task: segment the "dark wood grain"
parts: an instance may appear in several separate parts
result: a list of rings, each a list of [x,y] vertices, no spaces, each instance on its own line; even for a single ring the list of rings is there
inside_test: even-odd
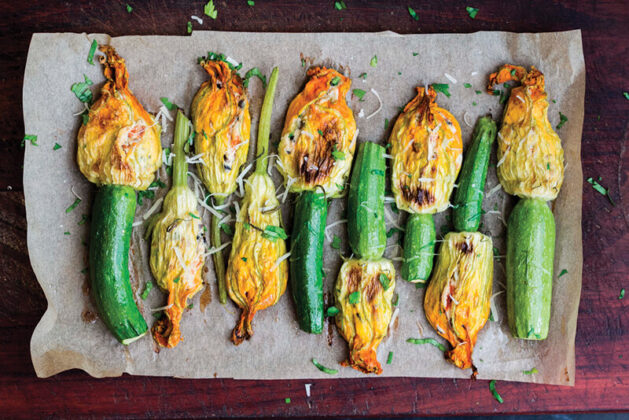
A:
[[[629,298],[617,299],[621,288],[629,288],[629,216],[625,199],[629,194],[627,142],[629,135],[629,103],[621,92],[629,90],[629,8],[625,1],[469,1],[480,10],[474,21],[465,12],[466,1],[444,0],[429,3],[413,0],[398,5],[377,1],[345,0],[348,10],[334,10],[333,1],[257,1],[253,8],[244,1],[217,1],[218,20],[205,19],[204,25],[194,24],[195,29],[307,32],[326,31],[372,31],[391,30],[402,33],[471,32],[482,30],[533,32],[582,29],[587,69],[587,87],[582,156],[584,176],[603,177],[602,183],[610,188],[615,208],[585,182],[583,204],[584,273],[576,345],[577,378],[573,388],[499,382],[497,386],[506,401],[501,405],[492,398],[485,381],[372,378],[361,380],[275,381],[192,380],[124,376],[120,378],[96,380],[76,370],[43,380],[36,378],[30,361],[29,342],[33,329],[47,305],[31,269],[26,246],[26,227],[22,189],[22,150],[19,145],[24,134],[21,107],[22,79],[31,33],[56,31],[105,32],[113,36],[129,34],[185,34],[189,16],[203,14],[203,2],[186,0],[128,1],[135,10],[127,14],[124,2],[79,1],[74,3],[51,0],[44,2],[14,1],[0,3],[0,201],[0,417],[173,417],[297,415],[365,415],[565,412],[629,410]],[[418,13],[419,21],[412,20],[405,7],[412,6]],[[312,398],[305,397],[304,383],[312,383]]]

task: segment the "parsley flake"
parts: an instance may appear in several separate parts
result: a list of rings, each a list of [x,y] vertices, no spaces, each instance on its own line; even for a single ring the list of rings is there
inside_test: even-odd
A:
[[[134,10],[133,9],[127,2],[126,6],[126,10],[129,14],[130,13]]]
[[[366,91],[361,89],[353,89],[352,94],[353,92],[353,95],[359,98],[359,101],[363,101],[363,98],[366,93]]]
[[[337,150],[336,145],[335,144],[333,147],[332,155],[335,160],[345,160],[345,153]]]
[[[449,84],[440,84],[434,83],[430,85],[436,92],[439,92],[443,94],[447,97],[449,98],[451,95],[449,91]]]
[[[539,373],[537,369],[534,366],[533,368],[529,370],[525,370],[524,369],[523,374],[527,375],[531,375],[537,373]]]
[[[334,5],[335,9],[340,10],[338,11],[343,10],[347,8],[346,3],[345,5],[344,1],[335,1]]]
[[[349,303],[351,304],[355,304],[359,303],[360,299],[360,291],[355,291],[349,295]]]
[[[331,317],[334,316],[340,312],[338,308],[334,306],[331,306],[327,308],[326,315],[327,317]]]
[[[470,88],[473,86],[469,83],[464,83],[464,87],[466,88]]]
[[[358,77],[364,80],[366,80],[367,76],[367,73],[363,72],[364,73],[361,73]]]
[[[145,300],[148,296],[153,287],[153,283],[150,281],[145,284],[145,288],[141,295],[140,294],[141,299]]]
[[[21,143],[21,147],[24,147],[27,141],[31,143],[31,145],[38,146],[37,141],[37,135],[28,135],[28,134],[24,136]]]
[[[98,44],[96,40],[93,40],[91,45],[90,48],[87,59],[87,62],[92,65],[95,65],[93,60],[95,53],[96,50],[98,46]]]
[[[409,338],[405,341],[412,344],[430,344],[436,347],[440,350],[444,352],[446,351],[446,347],[435,339],[433,338],[425,338],[421,339],[413,338]]]
[[[389,120],[385,118],[384,127],[385,132],[388,128],[389,122]]]
[[[599,182],[595,180],[594,181],[592,177],[588,177],[590,178],[587,178],[587,182],[591,184],[594,190],[595,190],[601,194],[607,196],[611,204],[615,206],[615,204],[611,198],[610,194],[608,189],[602,186]],[[601,179],[599,176],[599,180]]]
[[[56,143],[55,143],[53,147],[53,151],[54,149],[55,151],[63,147],[60,144]]]
[[[562,128],[564,124],[568,121],[568,119],[565,115],[560,112],[559,111],[560,118],[560,122],[557,124],[556,129],[558,130]]]
[[[222,231],[229,236],[232,236],[233,234],[233,230],[231,226],[225,223],[219,224]]]
[[[494,397],[498,402],[502,404],[504,402],[502,397],[500,395],[496,390],[495,386],[496,382],[495,380],[491,380],[489,384],[489,388],[492,393]]]
[[[408,9],[408,11],[411,17],[416,21],[420,20],[415,10],[409,6]]]
[[[316,367],[321,371],[327,374],[333,375],[338,373],[338,370],[334,369],[331,369],[324,366],[317,362],[317,360],[313,358],[312,361],[312,362],[314,365]]]
[[[330,82],[331,86],[336,86],[340,83],[341,79],[339,76],[335,76]]]
[[[71,85],[71,90],[79,100],[83,103],[92,103],[93,96],[89,87],[94,83],[84,74],[84,82],[78,82]]]
[[[331,243],[331,247],[334,249],[335,249],[339,250],[341,246],[341,240],[339,236],[335,234],[333,239]]]
[[[480,9],[468,6],[467,5],[466,10],[470,18],[475,19],[476,16],[479,10]]]
[[[249,6],[254,6],[255,4],[254,0],[248,0],[247,3]]]
[[[249,81],[251,77],[257,77],[262,81],[263,87],[264,88],[266,88],[267,84],[267,80],[266,78],[257,67],[255,67],[246,72],[246,73],[244,77],[243,82],[244,87],[248,87]]]
[[[370,66],[372,67],[376,67],[378,62],[378,60],[377,55],[375,55],[371,58],[370,62]]]
[[[391,350],[388,354],[388,355],[387,359],[386,364],[391,364],[393,359],[393,353]]]
[[[214,5],[213,0],[210,0],[204,7],[204,14],[208,16],[213,19],[217,19],[217,11]]]
[[[386,292],[390,286],[390,280],[386,274],[382,273],[379,276],[379,281]]]
[[[619,300],[623,299],[625,295],[625,290],[626,289],[622,288],[618,297]]]
[[[282,227],[278,226],[270,225],[265,228],[263,234],[262,232],[262,237],[263,237],[272,241],[277,241],[275,240],[280,239],[284,240],[287,239],[287,235]]]
[[[177,106],[171,102],[170,102],[169,98],[165,97],[161,97],[160,100],[164,105],[167,109],[171,111],[177,108]]]
[[[629,100],[629,93],[627,92],[623,92],[623,97],[624,95],[625,99]]]
[[[73,203],[67,208],[66,207],[65,213],[69,213],[75,209],[81,202],[82,201],[81,199],[77,197]]]
[[[191,21],[188,21],[187,24],[187,33],[190,34],[192,33],[192,29],[193,30]]]

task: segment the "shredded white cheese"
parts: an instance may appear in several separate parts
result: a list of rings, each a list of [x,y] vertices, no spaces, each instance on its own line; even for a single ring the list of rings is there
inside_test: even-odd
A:
[[[170,304],[165,306],[150,309],[151,312],[156,312],[169,309],[170,308],[175,304],[173,303]]]
[[[338,225],[345,223],[347,223],[347,219],[341,219],[326,226],[326,227],[324,230],[325,235],[329,242],[330,241],[332,240],[329,234],[329,230]]]
[[[504,290],[503,290],[496,293],[491,296],[490,301],[491,314],[493,314],[494,321],[497,322],[500,320],[495,304],[495,297],[505,292]]]
[[[463,118],[464,121],[467,126],[468,124],[468,127],[473,127],[471,123],[467,121],[469,116],[468,112],[465,112]]]
[[[364,118],[365,112],[364,114],[364,109],[361,108],[358,114],[359,119],[360,118]]]
[[[383,104],[379,94],[378,93],[375,89],[371,88],[370,91],[375,95],[379,102],[379,106],[378,107],[373,113],[366,117],[367,121],[381,111]]]
[[[454,84],[457,84],[457,80],[454,77],[447,73],[444,73],[444,76]]]
[[[71,189],[72,194],[77,198],[82,201],[82,199],[74,190],[74,186],[72,186]]]
[[[488,198],[501,189],[501,185],[499,182],[498,184],[491,188],[491,189],[485,196],[485,198]]]
[[[163,197],[155,201],[151,207],[146,211],[142,217],[143,220],[146,220],[158,210],[163,200]]]
[[[185,275],[189,270],[188,266],[186,265],[184,260],[181,255],[179,248],[175,247],[173,247],[173,250],[179,262],[183,269]]]
[[[478,72],[477,71],[473,71],[472,73],[471,71],[471,76],[474,76],[478,74]]]
[[[206,257],[215,253],[219,252],[231,244],[231,241],[229,241],[219,246],[221,247],[213,248],[209,249],[208,252],[204,253],[203,256]]]
[[[253,166],[253,163],[250,163],[250,164],[246,166],[244,170],[240,173],[236,180],[239,190],[240,195],[243,196],[244,194],[244,189],[243,180],[246,174],[250,171]]]
[[[283,261],[290,257],[291,253],[292,252],[288,252],[286,253],[280,257],[278,259],[273,266],[272,265],[271,271],[275,271],[276,268],[278,268],[282,261]]]
[[[191,19],[192,19],[196,21],[200,24],[202,25],[203,23],[203,19],[200,18],[200,17],[193,15],[192,14]]]
[[[306,396],[309,397],[311,396],[311,385],[313,384],[307,383],[309,384],[305,384],[305,388]]]

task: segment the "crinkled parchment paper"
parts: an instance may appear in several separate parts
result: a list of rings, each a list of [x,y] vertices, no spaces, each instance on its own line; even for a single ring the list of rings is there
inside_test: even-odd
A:
[[[35,34],[30,45],[23,89],[25,132],[38,135],[38,147],[26,144],[24,180],[28,226],[28,243],[31,263],[48,300],[48,309],[33,334],[30,353],[38,376],[46,377],[70,368],[80,368],[95,376],[116,376],[126,372],[139,375],[156,375],[194,378],[224,377],[248,379],[331,378],[311,365],[313,356],[326,366],[340,369],[336,377],[366,377],[357,371],[338,366],[347,356],[346,344],[331,325],[323,335],[310,335],[299,331],[289,290],[276,305],[255,315],[253,338],[236,348],[228,339],[240,311],[230,302],[223,307],[218,303],[211,259],[207,258],[205,280],[208,290],[198,294],[181,322],[184,341],[175,348],[157,351],[150,334],[128,347],[120,345],[93,314],[94,309],[86,293],[87,276],[82,272],[86,266],[89,223],[79,224],[83,215],[89,215],[94,188],[79,172],[75,160],[77,131],[83,106],[70,91],[71,84],[89,76],[95,96],[103,82],[101,65],[86,62],[91,39],[111,43],[127,61],[131,89],[150,112],[157,112],[163,95],[188,111],[191,99],[206,76],[196,60],[208,51],[221,52],[244,64],[241,73],[255,66],[267,75],[275,64],[281,69],[273,117],[272,141],[277,141],[289,102],[304,84],[306,68],[312,64],[331,65],[344,70],[353,77],[353,87],[367,91],[362,102],[353,96],[349,104],[355,111],[360,141],[384,142],[399,111],[415,94],[414,86],[432,83],[449,83],[451,98],[438,94],[438,103],[451,111],[461,124],[465,144],[469,142],[475,119],[490,112],[497,119],[503,110],[498,98],[484,93],[488,74],[504,63],[535,65],[545,74],[550,104],[549,116],[553,126],[559,122],[559,110],[569,118],[560,131],[567,164],[565,181],[558,199],[552,204],[556,220],[557,236],[551,324],[548,340],[538,342],[513,339],[507,329],[504,292],[495,296],[494,322],[489,321],[479,336],[473,357],[481,378],[574,385],[574,343],[581,284],[582,253],[581,234],[581,173],[580,148],[583,115],[585,72],[580,31],[531,34],[484,32],[471,34],[403,35],[392,33],[346,33],[306,34],[195,32],[190,36],[129,36],[110,39],[107,35],[63,34]],[[471,375],[448,364],[439,350],[432,346],[406,343],[408,337],[439,337],[426,321],[422,307],[424,291],[398,278],[399,313],[378,353],[386,376],[442,377],[465,378]],[[482,231],[492,236],[501,256],[505,254],[504,227],[498,209],[505,219],[516,200],[500,190],[485,199]],[[141,238],[144,226],[134,228],[131,256],[131,281],[137,297],[151,278],[146,244]],[[341,261],[338,253],[325,241],[325,291],[331,291]],[[137,299],[149,326],[154,322],[150,309],[165,305],[165,295],[155,288],[146,300]],[[251,79],[250,92],[254,140],[263,92],[259,79]],[[495,259],[494,293],[504,291],[504,258]],[[328,224],[342,217],[346,200],[338,198],[331,203]],[[329,230],[342,238],[344,254],[349,255],[344,224]],[[391,236],[386,256],[399,256],[398,235]],[[487,193],[498,183],[492,167],[488,175]],[[164,146],[172,143],[172,123],[161,138]],[[154,201],[146,200],[137,210],[138,221]],[[290,229],[290,197],[284,205],[284,220]],[[74,192],[84,200],[72,212],[65,211],[75,199]],[[382,110],[370,119],[365,118],[379,107],[373,88],[382,99]],[[436,216],[438,232],[449,211]],[[390,351],[394,353],[392,364],[384,364]],[[539,373],[527,375],[522,372],[535,367]],[[369,66],[373,56],[377,56],[377,67]],[[160,189],[155,198],[163,196],[167,189]],[[280,191],[278,174],[273,172]],[[301,53],[307,62],[302,67]],[[357,76],[367,73],[365,81]],[[55,142],[63,147],[53,150]],[[557,276],[565,268],[568,274]]]

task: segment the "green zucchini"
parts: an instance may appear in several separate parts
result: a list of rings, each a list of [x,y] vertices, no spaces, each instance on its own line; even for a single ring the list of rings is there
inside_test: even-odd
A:
[[[132,187],[118,185],[104,185],[98,189],[93,206],[90,236],[89,262],[91,285],[91,294],[101,319],[118,340],[123,344],[127,345],[141,337],[148,331],[147,325],[134,300],[134,294],[130,285],[128,264],[130,239],[136,206],[136,193]]]
[[[377,259],[383,256],[386,245],[386,229],[384,216],[385,175],[386,167],[384,155],[385,149],[381,146],[371,142],[366,142],[359,145],[351,178],[348,201],[348,229],[349,243],[353,253],[364,259]]]
[[[291,237],[290,278],[292,294],[296,307],[297,318],[301,329],[309,333],[321,334],[323,327],[324,314],[323,289],[323,246],[327,215],[327,201],[323,193],[312,191],[304,191],[297,198],[294,213]]]
[[[453,223],[455,230],[462,232],[473,232],[478,230],[480,224],[485,183],[492,146],[496,136],[496,123],[489,117],[481,117],[478,121],[474,130],[472,142],[466,153],[453,202]]]
[[[540,199],[521,199],[511,212],[507,225],[506,286],[508,322],[513,335],[518,338],[536,340],[544,340],[548,334],[551,306],[555,236],[555,224],[553,215],[546,202]]]
[[[426,283],[428,280],[433,267],[433,264],[436,236],[434,220],[432,214],[411,214],[408,219],[405,227],[403,261],[401,269],[401,275],[404,280],[415,283]]]

